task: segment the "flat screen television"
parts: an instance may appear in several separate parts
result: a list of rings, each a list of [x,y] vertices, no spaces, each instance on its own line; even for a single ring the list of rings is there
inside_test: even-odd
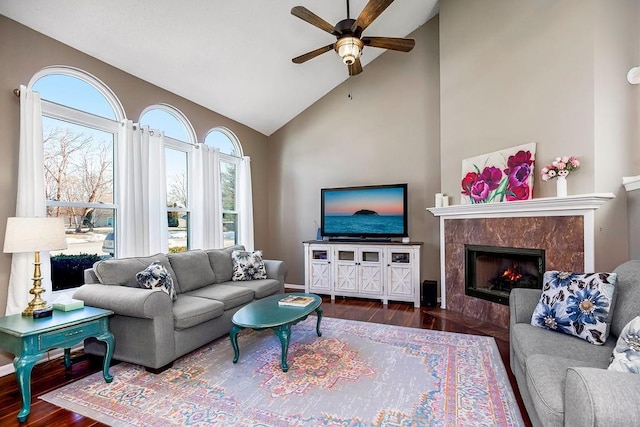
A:
[[[408,237],[407,184],[388,185],[364,186],[321,189],[321,233],[323,237],[334,238],[349,238],[354,239]]]

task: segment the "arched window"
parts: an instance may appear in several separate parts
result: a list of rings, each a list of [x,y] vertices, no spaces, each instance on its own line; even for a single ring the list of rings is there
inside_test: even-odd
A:
[[[189,165],[190,161],[189,154],[191,146],[196,143],[195,133],[188,119],[177,109],[168,105],[162,104],[148,107],[142,113],[139,121],[141,125],[148,126],[152,129],[163,130],[165,137],[165,158],[166,178],[168,233],[169,240],[168,244],[170,252],[177,252],[186,251],[189,247],[189,221],[191,210],[189,198]]]
[[[226,128],[218,127],[209,131],[205,138],[205,144],[215,148],[218,148],[221,154],[223,154],[235,157],[242,157],[243,155],[241,146],[235,134]]]
[[[125,116],[122,106],[111,90],[96,78],[83,71],[68,67],[50,67],[39,71],[31,80],[28,88],[41,94],[42,108],[44,169],[47,216],[63,217],[67,235],[67,250],[51,252],[53,292],[83,285],[82,269],[91,267],[96,260],[116,256],[115,242],[117,210],[114,177],[116,168],[115,159],[119,123]]]
[[[242,151],[241,146],[236,136],[229,130],[225,128],[213,128],[205,137],[205,144],[219,149],[220,153],[220,180],[221,184],[223,216],[222,220],[223,240],[224,246],[230,246],[238,243],[238,229],[240,213],[238,207],[238,170],[242,155]]]

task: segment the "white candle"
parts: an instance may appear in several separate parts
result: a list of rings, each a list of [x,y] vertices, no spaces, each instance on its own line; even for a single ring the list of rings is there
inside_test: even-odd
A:
[[[442,196],[442,206],[444,207],[449,206],[449,196]]]
[[[442,207],[443,205],[443,197],[442,193],[436,193],[435,196],[435,207]]]

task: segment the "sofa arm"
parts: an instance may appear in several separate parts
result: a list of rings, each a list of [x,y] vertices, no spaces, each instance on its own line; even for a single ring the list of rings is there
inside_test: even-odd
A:
[[[267,278],[272,279],[277,279],[280,283],[284,285],[285,277],[287,270],[285,262],[280,260],[264,260],[264,262],[267,274]]]
[[[567,369],[565,388],[565,426],[623,426],[640,425],[640,410],[637,405],[640,400],[640,375],[636,374],[611,371],[605,369],[577,367]]]
[[[535,308],[539,301],[541,293],[541,289],[517,288],[511,290],[509,297],[510,324],[523,323],[530,323]]]
[[[126,316],[151,319],[160,316],[173,316],[172,311],[172,303],[170,297],[162,291],[156,290],[110,285],[85,284],[77,289],[72,298],[83,300],[85,305],[97,307],[110,310],[117,314]]]

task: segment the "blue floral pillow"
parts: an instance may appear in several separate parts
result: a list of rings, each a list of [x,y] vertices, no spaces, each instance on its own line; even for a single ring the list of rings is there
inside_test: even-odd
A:
[[[144,270],[136,274],[136,279],[141,287],[149,289],[159,289],[168,294],[170,298],[174,301],[178,298],[174,286],[172,276],[164,266],[158,261],[153,261],[151,265]]]
[[[610,316],[617,277],[617,273],[580,273],[553,271],[544,272],[543,285],[543,291],[539,302],[534,311],[531,322],[532,325],[576,336],[596,345],[602,345],[606,340],[609,332]]]
[[[636,374],[640,373],[640,315],[629,322],[623,329],[619,337],[615,348],[613,352],[613,357],[608,369],[614,371],[634,373]]]
[[[250,280],[265,279],[267,278],[266,269],[262,256],[262,251],[249,252],[249,251],[234,250],[232,253],[233,269],[232,281],[245,281]]]

